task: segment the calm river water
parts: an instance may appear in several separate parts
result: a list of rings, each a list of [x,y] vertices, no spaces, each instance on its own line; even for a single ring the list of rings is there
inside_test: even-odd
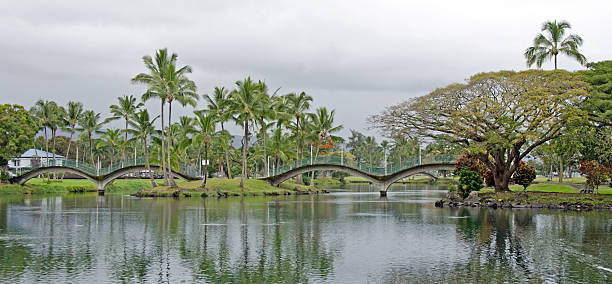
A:
[[[76,194],[59,196],[45,196],[0,200],[0,283],[52,283],[149,282],[153,283],[232,282],[302,282],[355,283],[453,282],[610,282],[612,278],[612,212],[564,212],[544,210],[499,210],[470,208],[448,209],[435,208],[432,203],[446,192],[433,186],[394,186],[385,199],[365,186],[352,186],[351,192],[336,192],[326,195],[208,199],[196,198],[176,200],[168,198],[140,199],[117,195]]]

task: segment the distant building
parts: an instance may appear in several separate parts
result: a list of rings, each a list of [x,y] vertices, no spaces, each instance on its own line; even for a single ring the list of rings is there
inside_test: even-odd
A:
[[[8,161],[8,165],[11,170],[17,170],[30,169],[34,167],[45,166],[49,164],[54,165],[63,165],[65,157],[57,154],[55,154],[55,161],[53,153],[48,153],[45,151],[38,149],[29,149],[19,156],[15,158]]]

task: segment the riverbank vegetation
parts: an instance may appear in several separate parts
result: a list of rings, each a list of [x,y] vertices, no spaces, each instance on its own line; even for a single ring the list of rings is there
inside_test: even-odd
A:
[[[161,171],[147,170],[150,186],[180,187],[169,173],[170,169],[202,178],[198,187],[205,190],[215,178],[240,179],[238,186],[244,189],[247,180],[274,175],[305,160],[326,156],[348,161],[360,169],[384,168],[384,175],[404,167],[425,163],[437,156],[467,157],[466,167],[482,176],[486,186],[492,186],[499,192],[512,190],[516,171],[521,165],[531,171],[520,180],[528,191],[533,172],[551,182],[556,175],[560,184],[580,170],[586,178],[587,192],[610,183],[612,169],[612,61],[590,62],[578,51],[583,39],[576,35],[562,37],[571,26],[565,21],[552,21],[544,23],[542,32],[524,54],[528,65],[542,66],[546,61],[565,54],[587,66],[587,70],[574,71],[552,70],[501,71],[475,74],[464,83],[439,88],[426,95],[409,99],[369,118],[368,122],[385,136],[382,141],[352,129],[346,139],[337,135],[343,126],[335,122],[335,111],[323,106],[312,110],[313,98],[304,92],[271,89],[265,81],[247,77],[230,86],[216,86],[207,94],[199,92],[194,81],[189,79],[192,67],[179,63],[177,54],[161,49],[142,58],[144,72],[135,75],[131,81],[144,87],[143,94],[121,96],[109,109],[111,116],[107,117],[73,100],[62,106],[51,100],[38,100],[27,113],[22,107],[5,105],[2,109],[2,128],[10,139],[0,139],[0,166],[7,167],[7,161],[30,147],[43,148],[49,153],[32,161],[36,166],[54,161],[57,154],[76,160],[95,169],[121,166],[144,160],[146,165],[161,165]],[[312,171],[296,177],[295,183],[319,187],[338,186],[343,182],[360,182],[355,177],[340,177],[337,173]],[[193,115],[173,117],[173,107],[193,108]],[[144,103],[156,99],[160,115],[150,114]],[[226,128],[229,122],[241,127],[241,135],[231,135]],[[61,180],[63,175],[47,175],[47,182]],[[438,176],[446,177],[458,174],[439,170]],[[408,182],[430,182],[419,177]],[[118,121],[122,127],[110,126],[111,121]],[[43,135],[34,138],[36,129]]]

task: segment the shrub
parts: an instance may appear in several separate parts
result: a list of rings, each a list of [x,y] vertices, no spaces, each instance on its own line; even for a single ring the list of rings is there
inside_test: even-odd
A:
[[[597,162],[592,160],[593,161],[583,161],[580,166],[579,169],[582,174],[586,176],[586,186],[594,191],[595,194],[597,194],[599,185],[606,182],[610,174],[610,170],[606,167],[602,165]]]
[[[490,169],[480,159],[473,155],[467,152],[466,152],[458,159],[452,174],[458,175],[461,170],[466,170],[473,171],[477,173],[486,181],[486,186],[494,186],[494,182],[493,175]]]
[[[512,177],[515,183],[520,185],[524,187],[524,191],[529,186],[536,177],[536,173],[534,167],[520,160],[519,164],[516,169],[515,172]]]
[[[462,196],[464,198],[468,196],[472,191],[479,191],[483,186],[483,179],[477,172],[468,170],[459,170],[459,178],[458,191]]]

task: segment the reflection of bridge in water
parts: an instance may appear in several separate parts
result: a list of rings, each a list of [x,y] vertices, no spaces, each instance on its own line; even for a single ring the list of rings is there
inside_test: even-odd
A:
[[[418,174],[424,174],[436,179],[438,178],[430,172],[434,171],[447,170],[453,170],[457,159],[455,155],[436,155],[413,160],[394,166],[392,164],[385,167],[377,167],[362,163],[355,160],[350,160],[335,156],[312,158],[314,159],[304,159],[290,165],[286,165],[277,169],[273,169],[271,176],[262,179],[267,181],[272,185],[277,186],[287,180],[302,174],[313,171],[338,171],[347,173],[351,175],[364,178],[370,182],[379,189],[381,196],[386,196],[386,192],[390,185],[399,180],[408,177]]]
[[[149,173],[146,168],[144,160],[135,160],[111,167],[97,168],[87,164],[73,160],[50,160],[47,166],[42,166],[36,167],[11,179],[12,183],[23,185],[29,180],[46,173],[63,172],[68,173],[85,178],[93,182],[99,191],[104,191],[105,187],[110,184],[115,180],[126,175],[135,173],[142,177],[149,178]],[[174,177],[189,180],[194,180],[198,179],[198,170],[184,166],[179,166],[179,170],[173,169],[172,172]],[[154,176],[161,171],[160,166],[152,164],[150,168]],[[142,173],[147,173],[143,176]]]
[[[401,179],[418,174],[424,174],[436,179],[438,178],[431,172],[443,170],[452,170],[455,165],[456,157],[449,155],[435,155],[402,163],[401,165],[389,165],[385,167],[377,167],[341,157],[333,156],[303,159],[296,163],[273,169],[272,176],[260,178],[277,187],[283,182],[304,173],[315,171],[338,171],[347,173],[351,175],[364,178],[377,187],[382,195],[386,195],[387,190],[391,184]],[[11,182],[23,185],[29,180],[46,173],[61,172],[73,174],[90,180],[96,184],[98,191],[104,191],[105,187],[116,179],[131,173],[136,173],[140,175],[144,172],[148,178],[148,172],[143,160],[135,160],[128,163],[119,164],[113,167],[98,168],[72,160],[58,160],[56,165],[52,160],[49,165],[35,168],[11,179]],[[186,166],[180,166],[172,171],[175,177],[187,180],[196,180],[201,176],[197,169]],[[150,165],[151,171],[160,171],[160,165]]]

